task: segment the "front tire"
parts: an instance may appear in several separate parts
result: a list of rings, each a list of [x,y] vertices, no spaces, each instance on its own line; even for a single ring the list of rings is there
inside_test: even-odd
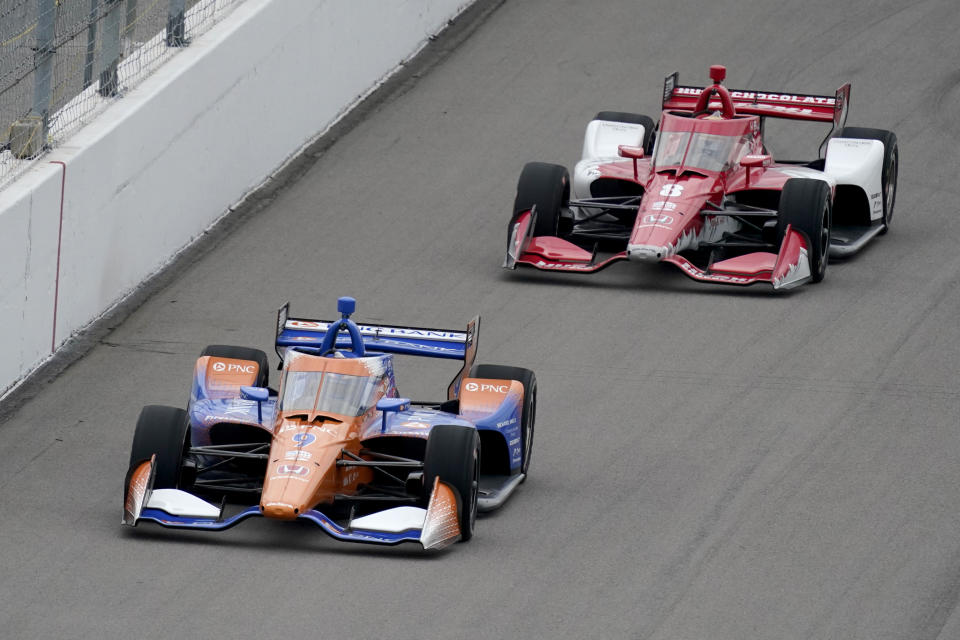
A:
[[[881,180],[883,206],[882,235],[888,231],[893,216],[896,197],[899,162],[899,153],[896,135],[892,131],[859,127],[845,127],[837,133],[835,137],[844,138],[878,140],[884,145],[884,156]]]
[[[532,451],[536,414],[537,390],[537,382],[535,373],[530,370],[518,367],[484,364],[476,364],[472,368],[468,377],[483,379],[515,380],[521,382],[524,388],[524,395],[521,419],[521,445],[522,457],[520,471],[528,476]]]
[[[515,197],[513,220],[522,212],[536,207],[536,219],[534,229],[534,236],[558,236],[565,230],[561,220],[562,214],[569,204],[570,196],[570,179],[567,169],[559,165],[535,162],[525,164],[518,181],[516,199]]]
[[[461,541],[467,541],[473,536],[478,504],[480,461],[480,440],[476,428],[460,425],[437,425],[432,428],[427,440],[423,471],[425,499],[428,499],[437,477],[454,488],[457,495],[458,517],[461,533]]]
[[[179,488],[182,464],[185,452],[190,446],[190,426],[187,412],[178,408],[156,405],[148,405],[142,409],[137,423],[131,448],[130,463],[131,468],[156,455],[154,488]]]
[[[828,259],[832,213],[832,207],[830,187],[826,182],[815,179],[793,178],[786,181],[780,196],[777,224],[777,235],[779,242],[783,242],[787,226],[803,232],[807,236],[809,247],[808,255],[813,283],[822,281],[825,275]]]

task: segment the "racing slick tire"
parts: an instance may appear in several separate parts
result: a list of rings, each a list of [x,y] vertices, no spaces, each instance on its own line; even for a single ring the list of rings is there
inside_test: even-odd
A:
[[[226,345],[208,345],[201,353],[201,357],[206,356],[252,361],[258,363],[258,373],[254,386],[263,387],[268,387],[269,379],[269,368],[267,356],[265,352],[258,349],[245,347]]]
[[[870,128],[856,127],[844,127],[837,133],[836,137],[844,138],[878,140],[884,145],[884,155],[881,179],[883,208],[884,214],[880,234],[885,234],[888,230],[893,217],[897,187],[899,160],[899,153],[896,135],[890,131]]]
[[[652,118],[646,115],[623,112],[609,111],[600,111],[594,118],[594,120],[599,120],[632,124],[639,124],[644,126],[644,133],[642,146],[646,155],[650,155],[653,149],[655,124]]]
[[[537,162],[531,162],[524,165],[518,183],[514,207],[513,220],[522,212],[536,207],[536,218],[533,236],[557,236],[566,231],[562,215],[563,210],[567,207],[570,199],[570,178],[566,168],[559,165]]]
[[[189,419],[186,411],[178,408],[158,405],[147,405],[142,409],[136,425],[130,456],[130,468],[149,459],[156,454],[154,488],[179,488],[183,456],[190,443]]]
[[[436,425],[431,430],[427,440],[423,472],[425,499],[428,500],[437,477],[453,487],[457,495],[458,519],[461,532],[461,541],[467,541],[472,537],[477,514],[480,470],[480,439],[476,428],[462,425]]]
[[[788,225],[795,229],[803,232],[808,238],[810,247],[808,255],[812,281],[819,282],[824,278],[828,260],[832,214],[831,192],[828,183],[818,179],[792,178],[785,183],[780,196],[777,223],[777,239],[782,243]]]
[[[535,373],[530,370],[518,367],[484,364],[476,364],[471,369],[469,377],[474,378],[486,379],[515,380],[521,382],[524,388],[524,395],[521,422],[521,442],[522,460],[520,470],[522,474],[528,475],[531,457],[535,426],[537,391],[537,382]]]

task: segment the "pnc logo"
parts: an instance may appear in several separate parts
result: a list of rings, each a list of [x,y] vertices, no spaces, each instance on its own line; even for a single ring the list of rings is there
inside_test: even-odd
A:
[[[510,386],[508,385],[479,384],[475,382],[468,382],[465,386],[465,390],[473,392],[494,392],[503,394],[508,392]]]
[[[650,214],[645,216],[644,216],[642,221],[645,223],[654,224],[664,224],[669,225],[674,222],[674,217],[664,214]]]
[[[236,373],[254,374],[256,370],[256,366],[252,364],[242,365],[244,364],[229,364],[218,361],[213,364],[212,368],[214,372],[223,373],[221,372]]]

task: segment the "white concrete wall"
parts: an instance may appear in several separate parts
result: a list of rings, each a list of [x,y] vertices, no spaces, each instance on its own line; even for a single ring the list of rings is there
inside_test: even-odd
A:
[[[345,110],[382,81],[473,0],[246,0],[219,24],[191,44],[12,185],[0,192],[0,394],[52,355],[53,349],[113,306],[164,265],[309,140],[330,126]],[[63,168],[57,161],[66,165],[58,298],[54,296]],[[57,307],[54,337],[54,303]]]
[[[54,297],[61,191],[61,165],[43,164],[20,179],[15,190],[0,191],[0,392],[52,353]]]

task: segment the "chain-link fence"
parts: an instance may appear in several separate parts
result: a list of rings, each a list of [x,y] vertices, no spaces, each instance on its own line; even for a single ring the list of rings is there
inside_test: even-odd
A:
[[[0,188],[7,184],[45,150],[57,144],[87,121],[112,99],[138,83],[160,63],[195,37],[209,29],[231,6],[243,0],[0,0]]]

